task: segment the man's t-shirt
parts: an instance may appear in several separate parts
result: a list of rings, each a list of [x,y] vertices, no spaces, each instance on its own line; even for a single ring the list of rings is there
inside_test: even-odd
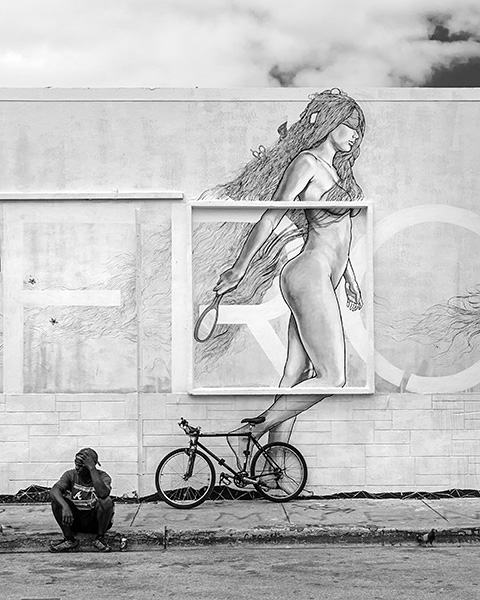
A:
[[[70,499],[79,510],[91,510],[95,505],[97,498],[93,484],[90,482],[85,482],[80,476],[76,469],[72,469],[65,472],[61,477],[57,485],[65,496]],[[98,470],[104,484],[111,490],[111,478],[105,471]]]

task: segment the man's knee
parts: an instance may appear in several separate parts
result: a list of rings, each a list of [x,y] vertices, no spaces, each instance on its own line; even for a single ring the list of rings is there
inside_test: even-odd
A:
[[[112,497],[108,496],[104,498],[97,498],[96,505],[96,509],[98,512],[109,513],[113,512],[114,503],[113,503]]]

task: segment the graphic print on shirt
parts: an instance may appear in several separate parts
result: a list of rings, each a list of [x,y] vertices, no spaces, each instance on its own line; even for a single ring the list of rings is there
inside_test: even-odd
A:
[[[85,510],[93,508],[95,506],[97,498],[94,487],[92,486],[84,486],[74,482],[71,494],[71,498],[76,507],[81,510]]]

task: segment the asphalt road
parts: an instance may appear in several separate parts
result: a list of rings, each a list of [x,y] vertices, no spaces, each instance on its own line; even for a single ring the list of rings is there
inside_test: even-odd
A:
[[[99,554],[85,552],[65,555],[53,555],[46,553],[0,554],[0,598],[7,600],[62,600],[68,598],[79,600],[132,600],[157,599],[185,600],[189,598],[215,600],[259,599],[315,600],[324,598],[329,600],[428,599],[480,599],[480,585],[476,574],[480,547],[474,544],[459,546],[448,545],[431,548],[378,546],[325,546],[221,546],[158,551]]]

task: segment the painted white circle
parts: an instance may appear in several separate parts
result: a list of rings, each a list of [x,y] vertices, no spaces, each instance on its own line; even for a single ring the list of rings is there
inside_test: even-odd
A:
[[[373,251],[374,253],[387,241],[400,232],[414,225],[437,222],[455,225],[471,231],[480,237],[480,215],[468,210],[456,207],[441,205],[421,205],[396,212],[376,224],[374,228]],[[411,374],[406,384],[405,389],[410,392],[419,393],[455,393],[471,388],[480,383],[480,360],[463,370],[449,376],[427,377]],[[345,327],[348,337],[355,349],[365,362],[367,362],[369,351],[366,331],[359,313],[347,311],[343,314]],[[375,370],[380,376],[394,385],[399,387],[406,373],[392,364],[378,352],[375,351]],[[366,237],[364,236],[351,252],[351,258],[355,266],[356,275],[359,280],[365,275]]]

